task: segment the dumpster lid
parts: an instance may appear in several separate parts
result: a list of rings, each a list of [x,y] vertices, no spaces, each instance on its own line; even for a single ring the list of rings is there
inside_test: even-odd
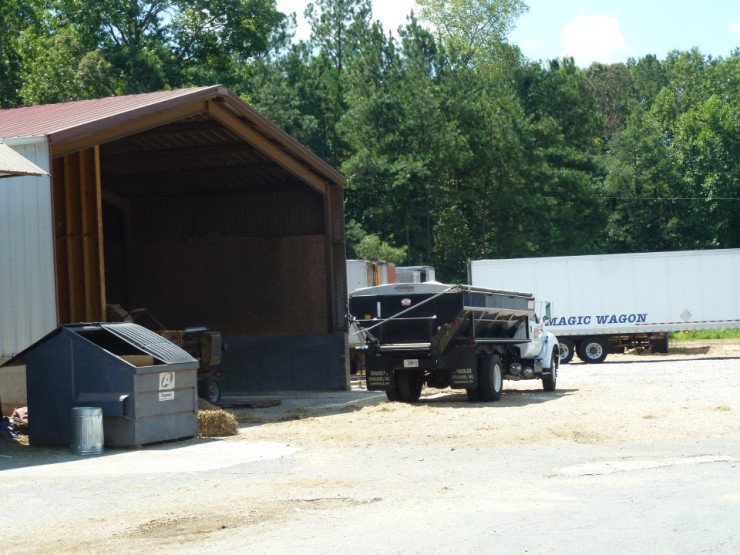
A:
[[[154,332],[137,324],[129,323],[99,323],[102,328],[146,353],[151,355],[163,362],[169,364],[187,362],[198,362],[191,355],[181,348],[165,338]]]
[[[24,365],[29,354],[39,346],[66,329],[74,332],[80,330],[98,327],[102,328],[147,354],[151,355],[165,364],[170,364],[186,362],[188,363],[197,362],[191,355],[167,339],[152,331],[137,324],[127,323],[73,323],[60,326],[4,363],[0,367],[7,367]]]

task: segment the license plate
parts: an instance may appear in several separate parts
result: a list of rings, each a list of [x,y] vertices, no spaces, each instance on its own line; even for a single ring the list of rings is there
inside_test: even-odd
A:
[[[419,363],[418,359],[408,359],[404,360],[404,367],[407,368],[415,368],[419,367]]]

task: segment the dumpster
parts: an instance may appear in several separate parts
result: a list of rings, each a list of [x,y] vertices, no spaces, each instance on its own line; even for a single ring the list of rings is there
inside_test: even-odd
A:
[[[106,447],[138,447],[145,444],[197,436],[197,377],[198,361],[179,347],[150,330],[133,323],[79,323],[63,325],[5,363],[2,367],[25,366],[29,428],[29,443],[33,445],[69,445],[72,438],[70,415],[73,407],[99,407],[103,414],[103,434]]]

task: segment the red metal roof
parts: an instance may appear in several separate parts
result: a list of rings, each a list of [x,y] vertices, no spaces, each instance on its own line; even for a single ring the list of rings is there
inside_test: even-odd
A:
[[[253,130],[261,135],[270,143],[277,145],[292,157],[309,166],[335,183],[343,185],[346,180],[343,175],[245,103],[221,84],[210,86],[140,94],[0,110],[0,140],[47,137],[52,146],[78,141],[82,138],[95,136],[102,131],[123,127],[132,122],[147,122],[154,118],[186,105],[194,105],[198,102],[217,100],[243,121],[248,123]]]
[[[48,136],[82,126],[134,112],[143,108],[150,108],[166,104],[170,101],[200,94],[210,90],[216,93],[226,90],[221,86],[210,86],[113,97],[34,106],[12,109],[0,110],[0,138],[4,139]]]

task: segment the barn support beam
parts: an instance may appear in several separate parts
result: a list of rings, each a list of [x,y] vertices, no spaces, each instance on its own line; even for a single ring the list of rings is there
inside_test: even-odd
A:
[[[102,211],[99,154],[99,148],[95,147],[54,159],[52,188],[53,192],[57,290],[60,323],[87,321],[102,321],[105,317],[105,288],[102,231]]]
[[[220,123],[275,162],[322,194],[326,195],[328,187],[327,183],[283,150],[249,127],[237,117],[214,101],[209,101],[208,105],[210,115]]]

